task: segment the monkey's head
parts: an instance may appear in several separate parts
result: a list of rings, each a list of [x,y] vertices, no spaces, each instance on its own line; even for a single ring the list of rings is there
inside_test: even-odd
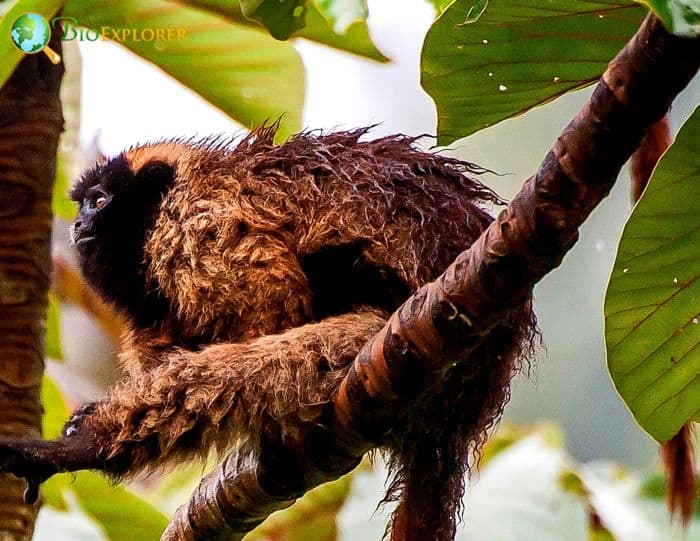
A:
[[[135,155],[127,152],[96,166],[84,173],[71,191],[71,197],[79,206],[78,216],[71,227],[71,238],[79,253],[79,262],[83,275],[104,299],[113,302],[117,308],[129,314],[137,324],[149,325],[161,319],[167,310],[167,302],[151,290],[146,282],[145,274],[144,247],[148,231],[154,225],[162,199],[174,182],[175,166],[165,160],[153,159],[146,161],[135,159]]]

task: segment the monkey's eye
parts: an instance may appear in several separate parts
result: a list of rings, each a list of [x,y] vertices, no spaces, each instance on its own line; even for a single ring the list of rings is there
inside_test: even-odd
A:
[[[104,196],[100,196],[95,200],[94,205],[97,209],[101,209],[106,205],[107,201],[105,197]]]

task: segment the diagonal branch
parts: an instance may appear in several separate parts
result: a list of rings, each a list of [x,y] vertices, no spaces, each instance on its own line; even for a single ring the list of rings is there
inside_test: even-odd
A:
[[[700,66],[700,39],[683,39],[668,34],[651,14],[637,33],[606,70],[589,101],[561,134],[534,177],[529,178],[518,195],[467,252],[463,252],[444,274],[409,298],[376,336],[363,347],[327,408],[327,428],[311,426],[292,440],[273,434],[264,435],[260,450],[230,457],[202,482],[189,504],[179,509],[162,538],[166,540],[240,539],[274,509],[282,508],[313,486],[338,476],[354,467],[365,452],[387,443],[388,435],[413,399],[436,383],[455,359],[469,363],[469,355],[498,324],[517,311],[530,296],[533,285],[558,265],[578,238],[578,228],[610,190],[623,164],[638,146],[647,129],[666,113],[676,95],[688,84]],[[398,539],[411,539],[411,532],[401,532]]]

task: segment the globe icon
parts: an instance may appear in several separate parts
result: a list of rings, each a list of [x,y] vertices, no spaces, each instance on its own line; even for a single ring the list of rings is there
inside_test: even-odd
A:
[[[49,42],[51,35],[51,30],[49,24],[43,16],[35,13],[27,13],[18,17],[11,26],[11,35],[12,41],[17,48],[23,52],[30,54],[37,53],[43,50]]]

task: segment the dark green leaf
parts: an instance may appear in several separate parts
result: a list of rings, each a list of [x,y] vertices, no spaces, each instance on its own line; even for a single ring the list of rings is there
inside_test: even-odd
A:
[[[675,142],[660,161],[642,197],[636,206],[624,230],[605,300],[606,340],[609,370],[615,386],[641,426],[659,442],[667,441],[688,421],[695,417],[700,409],[700,232],[699,219],[700,213],[700,110],[696,110],[681,130]]]
[[[252,20],[257,21],[267,28],[272,36],[280,40],[286,40],[297,30],[303,28],[305,24],[306,4],[306,0],[240,0],[240,4],[243,15]]]
[[[598,79],[611,59],[635,32],[646,11],[642,6],[618,0],[560,0],[555,3],[532,0],[490,2],[476,22],[463,25],[476,0],[456,0],[433,25],[425,40],[422,57],[422,85],[435,101],[438,111],[438,142],[443,145],[506,119],[514,117],[566,93],[587,86]]]
[[[302,63],[292,44],[274,41],[262,32],[230,21],[200,9],[180,6],[174,3],[160,0],[127,0],[117,3],[96,3],[91,0],[68,0],[63,15],[75,17],[80,24],[96,29],[104,27],[146,29],[171,28],[184,30],[184,38],[167,41],[124,40],[122,44],[143,58],[150,61],[247,127],[253,127],[282,115],[280,137],[284,137],[299,130],[304,96],[304,75]]]

